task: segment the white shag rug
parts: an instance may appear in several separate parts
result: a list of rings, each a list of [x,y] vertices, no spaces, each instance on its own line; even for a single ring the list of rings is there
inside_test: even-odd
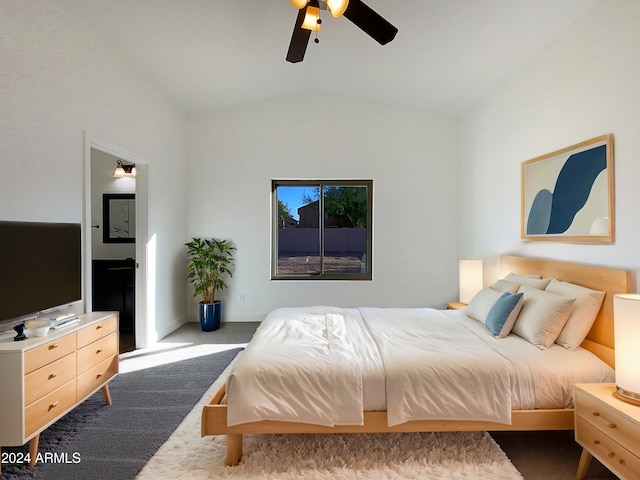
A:
[[[225,467],[226,436],[200,437],[200,420],[202,408],[219,388],[227,375],[229,366],[137,476],[137,480],[178,479],[201,480],[207,479],[278,480],[300,479],[319,480],[350,479],[390,480],[411,479],[519,480],[523,478],[487,432],[404,433],[335,435],[245,435],[242,462],[236,467]]]

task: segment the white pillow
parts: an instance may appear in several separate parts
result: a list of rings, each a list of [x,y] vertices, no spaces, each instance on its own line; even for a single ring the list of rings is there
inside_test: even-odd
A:
[[[593,290],[588,288],[567,282],[552,279],[545,291],[556,294],[576,298],[567,321],[555,342],[570,350],[575,350],[582,342],[586,337],[590,330],[600,309],[605,293],[604,291]]]
[[[490,286],[493,289],[502,292],[507,292],[512,294],[517,293],[520,286],[520,284],[503,279],[499,279]]]
[[[514,273],[509,273],[504,279],[504,280],[522,285],[525,285],[536,288],[540,290],[544,290],[549,283],[551,279],[549,278],[544,279],[540,278],[534,278],[530,276],[518,275]]]
[[[576,298],[567,297],[539,290],[533,287],[522,285],[518,291],[524,293],[523,304],[519,315],[513,327],[512,332],[522,337],[540,349],[545,349],[552,345],[567,321],[572,306]]]
[[[485,322],[488,313],[493,306],[501,296],[504,293],[487,287],[476,294],[470,301],[465,311],[466,315],[483,323]]]

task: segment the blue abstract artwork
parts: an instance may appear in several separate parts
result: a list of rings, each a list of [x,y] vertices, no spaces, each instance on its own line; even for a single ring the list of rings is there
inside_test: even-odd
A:
[[[523,209],[523,238],[554,237],[579,236],[593,237],[603,235],[602,224],[606,229],[604,235],[610,238],[611,223],[608,221],[611,215],[609,174],[612,168],[610,152],[612,136],[608,135],[523,163],[522,167]]]

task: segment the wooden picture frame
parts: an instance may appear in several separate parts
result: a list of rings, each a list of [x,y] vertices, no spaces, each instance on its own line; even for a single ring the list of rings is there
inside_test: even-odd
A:
[[[135,243],[135,194],[103,194],[103,243]]]
[[[606,134],[580,143],[521,163],[521,236],[522,240],[597,243],[612,243],[614,239],[614,193],[613,134]]]

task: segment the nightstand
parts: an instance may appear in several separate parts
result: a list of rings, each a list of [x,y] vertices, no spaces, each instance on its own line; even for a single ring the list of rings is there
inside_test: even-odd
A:
[[[455,302],[448,302],[447,305],[447,309],[458,310],[464,309],[468,306],[466,305],[468,304],[457,301],[453,301]]]
[[[632,479],[640,479],[640,406],[633,405],[620,400],[614,396],[615,384],[576,384],[575,389],[575,439],[583,448],[576,476],[580,480],[586,476],[592,457],[596,457],[602,464],[623,480]]]

